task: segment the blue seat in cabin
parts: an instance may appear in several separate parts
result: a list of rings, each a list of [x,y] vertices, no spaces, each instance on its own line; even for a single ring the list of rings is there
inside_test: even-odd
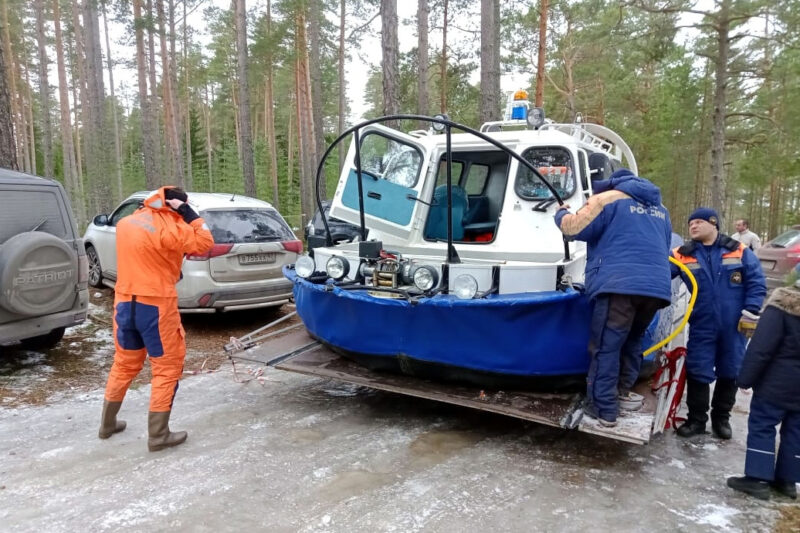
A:
[[[428,217],[424,233],[426,239],[447,239],[447,214],[448,206],[446,185],[440,185],[434,190],[433,200]],[[452,186],[452,212],[453,240],[463,240],[464,236],[464,218],[469,206],[467,194],[463,188],[456,186]]]
[[[463,220],[465,226],[476,223],[489,221],[489,199],[485,196],[474,196],[468,200],[469,206]]]

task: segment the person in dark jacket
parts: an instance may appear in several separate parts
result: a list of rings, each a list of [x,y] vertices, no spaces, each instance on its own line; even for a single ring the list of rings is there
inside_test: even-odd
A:
[[[745,463],[745,476],[728,478],[727,485],[761,499],[768,499],[770,486],[778,492],[793,499],[797,498],[796,483],[800,481],[800,395],[798,387],[800,380],[800,280],[790,287],[779,288],[774,291],[768,302],[749,345],[738,378],[738,386],[743,389],[753,388],[748,425],[747,447]],[[776,427],[780,423],[780,445],[776,458],[775,449]]]
[[[705,433],[709,407],[710,384],[716,380],[711,407],[712,432],[719,438],[730,439],[732,435],[729,419],[735,400],[737,388],[735,379],[739,371],[745,350],[745,338],[740,332],[740,324],[744,327],[760,310],[766,291],[765,279],[758,259],[752,251],[741,243],[719,232],[719,218],[713,209],[702,207],[695,210],[689,217],[689,230],[691,241],[674,249],[672,254],[692,272],[698,283],[698,294],[691,318],[686,360],[688,420],[676,430],[679,436],[686,437]],[[680,274],[685,283],[690,286],[688,279],[675,265],[671,265],[673,277]]]
[[[619,408],[636,409],[641,406],[641,397],[630,392],[639,374],[642,362],[642,336],[659,308],[669,305],[671,294],[671,280],[668,260],[671,237],[671,225],[668,212],[662,204],[659,187],[623,168],[613,173],[608,180],[593,182],[593,194],[584,206],[574,214],[568,212],[569,205],[562,206],[555,215],[555,222],[568,239],[585,241],[587,245],[587,261],[585,275],[586,294],[594,303],[589,349],[591,361],[587,382],[587,398],[583,412],[606,426],[615,426]]]

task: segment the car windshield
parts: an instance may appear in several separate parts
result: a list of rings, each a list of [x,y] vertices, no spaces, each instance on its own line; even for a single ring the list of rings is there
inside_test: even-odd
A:
[[[795,229],[791,229],[782,234],[777,237],[771,242],[771,246],[781,248],[783,248],[791,246],[797,242],[800,243],[800,230]]]
[[[267,242],[293,240],[296,238],[289,227],[276,211],[268,209],[238,209],[234,210],[218,210],[206,211],[201,214],[209,227],[215,242],[224,244],[233,243]]]

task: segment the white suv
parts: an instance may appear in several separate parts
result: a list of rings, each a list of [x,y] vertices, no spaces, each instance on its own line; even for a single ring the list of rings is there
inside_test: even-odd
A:
[[[182,268],[182,279],[176,285],[181,313],[207,313],[277,306],[285,303],[292,297],[292,283],[282,275],[282,266],[294,263],[298,254],[302,252],[302,245],[281,215],[269,203],[241,195],[188,192],[188,203],[205,220],[211,231],[215,244],[209,253],[197,256],[186,256]],[[96,287],[106,285],[113,288],[117,275],[116,226],[119,220],[139,209],[151,192],[138,192],[127,198],[109,215],[97,215],[87,229],[84,238],[89,265],[89,285]]]

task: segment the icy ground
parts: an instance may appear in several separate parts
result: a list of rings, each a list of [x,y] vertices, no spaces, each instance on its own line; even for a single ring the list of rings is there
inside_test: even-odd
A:
[[[667,433],[646,446],[636,446],[417,399],[403,397],[268,369],[262,382],[236,383],[228,365],[216,372],[187,377],[180,384],[171,427],[190,431],[187,444],[154,454],[146,451],[146,416],[149,385],[130,391],[120,414],[129,428],[105,441],[96,438],[103,390],[63,395],[54,405],[0,409],[0,531],[87,531],[366,531],[587,531],[770,531],[779,524],[782,508],[795,504],[775,499],[767,504],[735,493],[725,486],[725,476],[742,473],[746,414],[738,407],[733,419],[735,439],[725,443],[708,435],[689,443]],[[740,393],[739,405],[749,400]]]

